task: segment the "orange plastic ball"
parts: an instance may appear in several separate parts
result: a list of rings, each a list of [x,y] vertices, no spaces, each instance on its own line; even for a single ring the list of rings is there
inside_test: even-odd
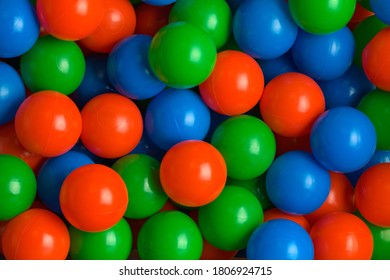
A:
[[[318,84],[313,79],[306,75],[295,72],[288,72],[280,75],[271,80],[265,87],[262,98],[260,100],[260,111],[264,120],[275,133],[288,137],[297,137],[309,134],[312,126],[319,115],[325,111],[325,99],[322,91]]]
[[[310,135],[306,135],[298,137],[287,137],[274,133],[276,144],[276,157],[284,153],[291,151],[298,150],[302,151],[311,152],[310,141]]]
[[[227,179],[227,171],[226,164],[222,156],[217,149],[207,142],[195,140],[187,140],[179,143],[169,149],[162,160],[160,168],[160,178],[163,189],[172,200],[180,205],[191,207],[199,207],[209,203],[215,199],[222,191]]]
[[[24,100],[17,112],[15,118],[15,129],[17,137],[23,146],[30,152],[45,157],[54,157],[63,154],[71,149],[77,142],[80,136],[82,127],[82,121],[79,110],[73,101],[65,95],[55,91],[42,91],[33,94]]]
[[[92,34],[98,26],[103,18],[104,6],[104,0],[37,0],[36,6],[38,18],[41,24],[46,31],[53,36],[63,40],[76,41],[84,38]]]
[[[295,222],[301,226],[308,232],[310,231],[311,227],[311,226],[305,217],[301,215],[293,215],[285,213],[275,207],[264,212],[264,222],[275,219],[287,219]]]
[[[40,209],[30,209],[17,216],[9,221],[3,233],[2,243],[3,251],[5,258],[9,260],[65,260],[68,254],[70,246],[70,240],[69,233],[65,224],[58,216],[48,210]]]
[[[390,227],[390,163],[380,163],[369,168],[360,176],[356,186],[355,196],[357,208],[364,218],[373,224],[382,227]]]
[[[342,212],[334,212],[319,219],[313,226],[310,232],[314,247],[314,259],[319,260],[370,260],[373,252],[373,238],[370,230],[366,224],[359,218],[353,214]]]
[[[140,3],[135,9],[137,21],[135,31],[136,34],[143,34],[153,36],[163,27],[169,23],[169,15],[173,4],[169,5],[159,6],[151,5],[144,3]]]
[[[0,255],[3,252],[2,247],[2,239],[3,233],[7,224],[7,221],[0,221]]]
[[[234,258],[240,250],[236,250],[228,251],[222,250],[210,244],[207,240],[203,238],[203,246],[202,253],[200,259],[201,260],[230,260]]]
[[[386,27],[377,33],[374,37],[366,46],[363,51],[362,56],[362,63],[363,69],[367,77],[376,87],[381,89],[385,91],[390,91],[390,75],[387,74],[390,72],[390,27]]]
[[[98,156],[104,158],[119,158],[131,152],[137,145],[142,137],[143,127],[143,122],[141,114],[137,106],[129,99],[121,95],[112,93],[107,93],[96,96],[83,107],[81,114],[83,125],[81,136],[81,140],[84,145],[89,151]]]
[[[127,208],[128,202],[128,195],[126,185],[118,173],[106,166],[98,164],[89,164],[78,168],[71,172],[66,178],[62,185],[60,192],[60,206],[65,218],[75,227],[82,231],[95,232],[106,230],[115,225],[123,216]]]
[[[330,172],[331,183],[330,190],[329,194],[325,201],[320,208],[309,214],[305,216],[308,221],[313,225],[320,217],[324,216],[333,212],[346,212],[353,213],[356,209],[354,198],[354,193],[355,191],[351,183],[346,176],[342,173]]]
[[[133,34],[136,26],[136,15],[133,6],[129,0],[104,0],[104,13],[103,18],[96,30],[90,35],[80,41],[81,45],[95,52],[104,53],[109,53],[116,44],[123,39]]]
[[[200,93],[203,100],[211,109],[221,114],[233,116],[246,113],[256,105],[262,96],[264,88],[264,78],[262,70],[256,60],[244,52],[232,50],[226,50],[217,54],[216,64],[211,74],[199,87]]]

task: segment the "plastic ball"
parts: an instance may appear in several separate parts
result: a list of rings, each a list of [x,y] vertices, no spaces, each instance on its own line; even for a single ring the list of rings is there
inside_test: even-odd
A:
[[[257,61],[261,67],[262,71],[263,71],[264,79],[265,84],[267,84],[275,77],[285,73],[292,72],[299,72],[292,57],[291,51],[288,51],[288,52],[274,59],[258,59]]]
[[[358,109],[368,116],[368,117],[374,125],[377,137],[377,149],[386,150],[390,150],[390,127],[387,121],[390,116],[390,112],[387,110],[390,106],[390,93],[379,90],[374,90],[363,97],[358,106]]]
[[[362,55],[362,63],[364,71],[368,79],[378,88],[386,91],[390,91],[390,77],[386,74],[390,69],[390,61],[389,59],[390,55],[388,51],[390,47],[390,27],[386,27],[378,32],[373,38],[367,45],[364,49]]]
[[[111,83],[108,76],[107,69],[108,60],[108,56],[101,54],[90,54],[85,57],[86,67],[82,82],[76,90],[71,96],[71,97],[80,109],[82,109],[88,101],[89,101],[94,97],[101,94],[109,92],[114,92],[116,91],[114,87]]]
[[[210,36],[201,28],[185,22],[174,22],[165,26],[156,33],[151,43],[149,50],[148,57],[151,68],[155,75],[168,86],[178,88],[190,88],[198,85],[205,81],[212,71],[216,62],[216,48],[214,43]]]
[[[352,64],[348,70],[344,74],[337,78],[329,81],[319,81],[318,83],[322,90],[325,98],[326,109],[342,106],[356,107],[360,101],[367,93],[371,91],[375,88],[373,84],[369,81],[365,75],[363,70],[359,67],[353,64]]]
[[[311,152],[310,143],[310,139],[309,135],[306,135],[298,137],[286,137],[275,133],[276,147],[276,157],[287,152],[296,150],[308,152]]]
[[[69,255],[72,260],[127,260],[130,254],[132,246],[132,233],[129,225],[123,217],[119,222],[112,227],[104,231],[98,232],[88,232],[82,231],[72,226],[69,227],[70,241],[70,248]]]
[[[65,179],[72,171],[81,166],[95,163],[87,156],[79,152],[74,151],[70,151],[58,157],[48,159],[42,166],[39,171],[37,178],[37,188],[38,194],[40,199],[47,208],[57,214],[62,214],[59,198],[62,184]]]
[[[210,113],[208,108],[197,93],[188,89],[176,89],[168,88],[155,97],[148,105],[145,115],[145,129],[152,142],[163,150],[168,150],[177,143],[188,140],[203,140],[206,136],[210,127]]]
[[[198,260],[201,256],[203,244],[202,236],[198,227],[194,221],[190,217],[183,213],[178,211],[165,211],[157,214],[148,219],[142,227],[139,233],[138,238],[137,246],[140,259],[145,260]]]
[[[387,24],[390,24],[390,6],[388,1],[384,0],[370,0],[369,2],[372,10],[375,14],[375,16],[379,18],[382,21]]]
[[[132,4],[127,0],[104,0],[103,3],[104,7],[103,18],[95,30],[87,37],[81,40],[80,41],[81,45],[95,52],[104,53],[109,53],[117,43],[134,33],[136,24],[136,15]]]
[[[140,3],[135,9],[136,17],[137,21],[135,30],[135,34],[143,34],[153,36],[163,27],[169,23],[169,16],[172,6],[173,5],[157,6],[151,5],[144,3]]]
[[[375,14],[371,11],[370,11],[364,7],[359,3],[361,1],[357,1],[354,13],[351,19],[348,23],[347,26],[353,31],[359,23],[360,23],[367,18]]]
[[[217,61],[212,73],[199,87],[200,93],[205,103],[213,110],[221,114],[230,115],[237,115],[245,113],[252,109],[259,101],[262,95],[264,87],[264,79],[262,71],[255,59],[243,52],[231,50],[226,50],[217,54]]]
[[[248,190],[244,188],[236,186],[229,186],[227,185],[219,196],[215,200],[208,204],[199,208],[198,221],[199,219],[199,227],[204,238],[212,245],[223,250],[237,250],[244,249],[247,245],[249,238],[252,233],[263,221],[263,210],[257,198]]]
[[[204,1],[192,0],[182,0],[175,2],[171,10],[168,22],[175,22],[182,21],[190,23],[203,29],[208,33],[213,40],[217,48],[222,47],[227,41],[231,33],[232,13],[228,5],[225,0]]]
[[[233,22],[233,33],[239,47],[245,52],[255,58],[266,59],[274,59],[286,53],[292,46],[297,37],[298,27],[293,20],[288,10],[287,3],[283,0],[267,1],[269,0],[248,0],[241,3],[234,15]]]
[[[304,229],[308,232],[310,232],[311,226],[305,216],[301,215],[294,215],[286,213],[282,211],[277,208],[273,208],[264,212],[264,222],[277,219],[285,219],[290,220],[298,224]]]
[[[0,221],[0,258],[1,260],[2,252],[3,252],[2,249],[2,236],[7,224],[7,222],[5,221]]]
[[[25,90],[24,85],[17,71],[6,63],[0,61],[0,125],[6,124],[8,122],[14,119],[17,110],[25,98]]]
[[[318,209],[324,202],[329,194],[331,182],[329,172],[317,162],[311,154],[301,151],[292,151],[283,154],[274,160],[267,172],[266,179],[266,188],[270,199],[277,208],[287,213],[300,215],[304,214],[308,214]]]
[[[11,155],[4,154],[0,154],[0,168],[1,172],[0,181],[0,192],[1,196],[0,205],[0,221],[9,220],[30,208],[35,198],[37,190],[37,185],[35,175],[31,169],[23,160]]]
[[[94,154],[104,158],[116,158],[121,157],[131,152],[136,146],[142,137],[143,123],[141,114],[137,106],[129,99],[118,94],[110,93],[106,93],[97,96],[90,100],[84,107],[81,112],[81,116],[83,121],[83,126],[81,134],[81,140],[85,147]]]
[[[314,247],[309,235],[303,227],[293,221],[284,219],[275,219],[263,223],[253,232],[249,240],[246,252],[248,260],[312,260],[314,257]]]
[[[348,27],[343,28],[330,34],[322,35],[316,35],[300,30],[296,40],[292,48],[292,56],[297,67],[300,71],[316,80],[326,81],[336,79],[345,73],[353,62],[355,47],[354,37]]]
[[[22,145],[30,152],[46,157],[54,157],[65,153],[71,149],[77,142],[81,133],[82,126],[82,122],[79,110],[72,100],[68,97],[56,91],[42,91],[34,94],[25,99],[17,111],[15,119],[15,130],[18,138]]]
[[[228,250],[228,251],[217,248],[209,243],[207,240],[203,239],[203,247],[202,254],[200,258],[200,260],[231,260],[237,255],[238,251],[239,250]]]
[[[63,40],[74,41],[82,39],[88,36],[96,30],[103,18],[104,10],[104,0],[58,0],[54,1],[50,0],[37,0],[36,8],[38,17],[41,24],[46,31],[53,36]]]
[[[188,140],[177,144],[167,151],[161,163],[160,170],[160,178],[162,186],[167,195],[175,202],[181,205],[191,207],[198,207],[209,203],[218,197],[225,185],[227,177],[227,171],[225,162],[219,151],[210,144],[206,142],[197,140]]]
[[[115,225],[123,216],[127,208],[128,202],[128,193],[125,183],[118,173],[108,167],[98,164],[88,164],[75,169],[67,176],[62,185],[60,192],[60,206],[63,214],[70,224],[82,231],[95,232],[106,230]]]
[[[317,260],[370,260],[373,252],[373,238],[369,228],[361,219],[350,213],[336,212],[327,215],[319,219],[313,226],[310,233],[314,246],[314,258]]]
[[[177,1],[175,0],[143,0],[141,1],[150,5],[159,6],[163,6],[171,4]]]
[[[159,177],[160,163],[155,159],[149,156],[141,154],[133,154],[121,158],[117,161],[116,161],[112,167],[122,178],[126,184],[128,192],[129,201],[127,209],[124,215],[126,217],[135,219],[146,218],[160,211],[167,201],[168,197],[167,196],[162,188]]]
[[[70,239],[68,229],[62,220],[56,215],[48,210],[40,209],[31,209],[26,211],[9,221],[3,233],[2,244],[3,253],[7,260],[65,260],[68,254],[70,245]]]
[[[27,87],[33,92],[45,90],[54,90],[67,95],[75,91],[82,81],[85,71],[85,61],[83,53],[75,42],[67,41],[63,41],[50,36],[44,36],[39,38],[34,46],[26,53],[21,57],[20,68],[22,78]]]
[[[107,70],[109,79],[115,88],[123,95],[133,99],[140,100],[151,98],[161,92],[165,88],[165,84],[158,79],[153,73],[149,65],[148,58],[148,49],[152,40],[152,37],[145,35],[133,35],[123,40],[114,47],[109,56]]]
[[[145,154],[150,156],[161,162],[162,159],[166,152],[154,144],[150,138],[147,134],[145,130],[144,131],[142,137],[138,144],[132,151],[130,154]]]
[[[20,56],[29,50],[35,43],[39,35],[39,23],[34,9],[29,0],[18,0],[14,1],[0,1],[0,31],[1,29],[0,38],[0,57],[5,58],[11,58]]]
[[[354,13],[356,2],[356,0],[335,1],[331,0],[318,0],[314,1],[310,0],[289,0],[288,3],[291,15],[295,22],[305,31],[315,34],[328,34],[337,31],[347,25]]]
[[[364,218],[373,224],[382,227],[390,227],[390,204],[389,200],[390,194],[390,163],[379,163],[367,169],[360,177],[357,183],[355,195],[357,208]]]
[[[330,172],[330,178],[331,182],[329,194],[324,202],[318,209],[304,217],[313,225],[317,220],[326,215],[335,212],[347,212],[351,213],[356,210],[355,201],[355,192],[353,187],[351,183],[346,176],[342,173]]]
[[[260,100],[260,110],[264,121],[274,132],[282,136],[291,137],[303,136],[309,134],[313,124],[319,115],[325,111],[325,99],[322,91],[318,84],[311,78],[303,74],[295,72],[290,72],[278,76],[271,80],[265,87],[262,98]]]
[[[374,126],[370,120],[365,114],[354,108],[350,107],[335,107],[324,112],[316,121],[312,129],[310,137],[310,142],[314,157],[326,168],[331,171],[340,172],[352,172],[357,170],[364,166],[368,162],[375,152],[377,139]]]
[[[274,135],[268,126],[260,119],[252,116],[244,115],[240,115],[228,119],[220,124],[214,132],[211,141],[212,145],[222,154],[226,163],[227,167],[228,176],[235,179],[244,180],[253,179],[263,174],[271,164],[274,158],[276,147]]]

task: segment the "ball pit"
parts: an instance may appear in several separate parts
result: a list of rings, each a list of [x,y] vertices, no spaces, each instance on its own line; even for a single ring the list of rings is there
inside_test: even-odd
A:
[[[389,82],[389,1],[268,0],[131,0],[15,0],[0,2],[0,259],[96,259],[111,260],[144,259],[149,260],[178,259],[390,259],[388,194],[390,141],[387,130]],[[42,241],[49,237],[53,241],[49,246]]]

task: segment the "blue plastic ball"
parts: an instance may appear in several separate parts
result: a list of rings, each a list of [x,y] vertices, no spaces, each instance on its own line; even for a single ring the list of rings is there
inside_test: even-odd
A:
[[[148,59],[148,50],[153,37],[141,34],[139,35],[133,35],[123,40],[114,47],[109,56],[108,65],[108,75],[111,82],[118,92],[132,99],[141,100],[150,98],[158,94],[167,86],[155,76],[150,67]]]
[[[161,162],[164,156],[166,151],[163,150],[153,143],[149,136],[148,135],[145,130],[144,130],[141,138],[139,142],[136,147],[132,150],[130,154],[143,154],[148,155],[152,157]]]
[[[35,43],[38,38],[40,30],[40,26],[36,14],[35,10],[29,0],[2,0],[0,3],[0,57],[5,58],[10,58],[19,56],[27,52]]]
[[[170,88],[165,90],[155,97],[150,103],[145,114],[145,128],[148,135],[154,144],[164,150],[168,150],[174,145],[182,141],[189,140],[203,140],[206,136],[210,127],[210,113],[209,109],[202,100],[198,94],[191,90],[187,89],[176,89]]]
[[[284,219],[274,219],[261,224],[252,234],[248,242],[247,249],[247,258],[250,260],[314,260],[314,247],[309,234],[302,226],[290,220]]]
[[[289,72],[299,72],[298,69],[295,64],[292,57],[291,51],[288,51],[288,52],[279,57],[274,59],[264,60],[257,60],[263,72],[265,85],[266,84],[274,78],[279,75]]]
[[[80,85],[74,94],[72,94],[72,98],[80,109],[82,109],[86,103],[99,94],[116,92],[110,81],[108,77],[107,70],[107,66],[108,56],[103,54],[92,54],[85,57],[86,66],[85,73],[82,81]]]
[[[16,113],[20,105],[25,98],[25,90],[24,85],[21,78],[15,69],[10,66],[6,63],[0,61],[0,126],[14,119]]]
[[[352,64],[345,74],[333,80],[327,81],[318,81],[324,95],[326,104],[326,109],[342,106],[356,107],[364,95],[375,89],[375,86],[369,81],[364,72],[363,69],[353,64]]]
[[[276,158],[268,170],[266,176],[266,189],[272,203],[278,208],[286,213],[302,215],[311,213],[320,207],[326,199],[330,190],[330,175],[328,171],[317,162],[311,154],[303,151],[291,151],[283,154]]]
[[[326,169],[336,172],[353,172],[361,168],[368,163],[375,151],[376,147],[376,132],[374,126],[368,117],[360,111],[351,107],[338,107],[327,110],[320,115],[314,124],[310,136],[310,145],[314,156]]]
[[[376,17],[377,17],[383,22],[389,25],[390,25],[390,1],[388,0],[370,0],[370,6]]]
[[[300,30],[296,40],[292,48],[292,54],[296,65],[301,72],[313,78],[313,79],[322,81],[336,79],[345,73],[353,62],[355,47],[355,41],[352,33],[348,27],[345,27],[333,33],[322,35],[316,35]]]
[[[62,155],[46,160],[40,169],[37,178],[37,191],[40,198],[44,205],[52,211],[56,213],[61,215],[62,211],[60,207],[59,197],[62,184],[65,179],[71,172],[77,168],[85,165],[95,163],[87,156],[79,152],[74,151],[70,151]]]
[[[292,46],[297,36],[298,31],[298,27],[290,15],[288,5],[284,0],[245,0],[238,8],[233,19],[233,33],[239,48],[254,58],[267,59],[274,59],[286,53]]]
[[[177,1],[175,0],[142,0],[142,2],[143,2],[150,5],[157,6],[162,6],[171,4]]]

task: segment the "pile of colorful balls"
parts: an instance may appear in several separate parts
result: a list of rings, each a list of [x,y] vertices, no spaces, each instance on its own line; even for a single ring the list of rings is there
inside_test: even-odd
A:
[[[2,259],[119,260],[242,259],[285,260],[318,259],[390,259],[390,26],[390,1],[384,0],[110,0],[0,0],[0,254]]]

